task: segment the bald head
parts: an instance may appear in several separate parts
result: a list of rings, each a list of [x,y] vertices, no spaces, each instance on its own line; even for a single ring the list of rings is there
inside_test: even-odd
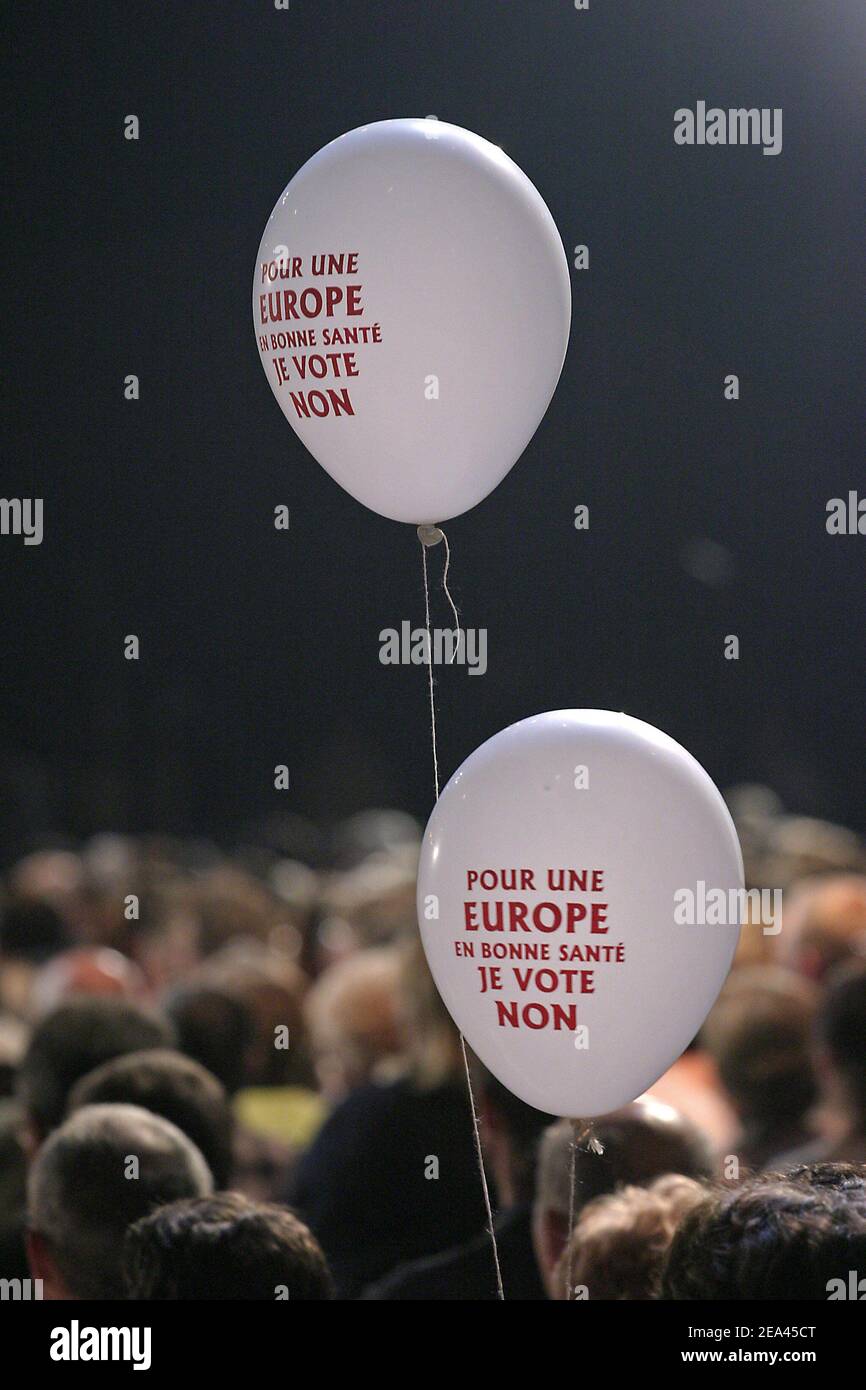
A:
[[[712,1159],[706,1139],[692,1123],[670,1107],[646,1097],[592,1122],[592,1133],[597,1143],[593,1148],[583,1141],[574,1152],[575,1219],[587,1202],[628,1185],[645,1186],[662,1175],[674,1173],[697,1179],[711,1175]],[[582,1122],[563,1119],[550,1126],[542,1137],[539,1150],[534,1218],[535,1249],[543,1279],[549,1287],[568,1235],[573,1143],[584,1127]]]
[[[592,1133],[604,1151],[600,1153],[580,1144],[575,1152],[575,1179],[576,1201],[578,1208],[593,1198],[613,1191],[623,1185],[643,1185],[664,1174],[677,1173],[692,1177],[710,1176],[711,1156],[704,1136],[690,1121],[670,1107],[651,1099],[643,1099],[592,1121]],[[544,1132],[539,1153],[538,1201],[567,1217],[569,1208],[572,1143],[576,1125],[570,1120],[559,1120]],[[577,1133],[581,1133],[582,1123],[577,1121]]]

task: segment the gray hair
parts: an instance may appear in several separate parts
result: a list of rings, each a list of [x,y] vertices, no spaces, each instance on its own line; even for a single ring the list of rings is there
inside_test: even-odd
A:
[[[124,1298],[121,1264],[123,1240],[128,1226],[162,1204],[181,1198],[208,1196],[213,1190],[213,1179],[201,1152],[174,1124],[139,1107],[125,1104],[98,1104],[81,1108],[52,1134],[35,1158],[28,1182],[29,1227],[44,1238],[70,1295],[86,1299]]]

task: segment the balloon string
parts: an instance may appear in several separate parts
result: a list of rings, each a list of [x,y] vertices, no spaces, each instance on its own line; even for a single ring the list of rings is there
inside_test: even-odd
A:
[[[454,661],[459,643],[461,631],[458,612],[448,586],[448,575],[451,557],[449,543],[444,531],[441,532],[445,547],[446,557],[442,580],[443,589],[451,608],[453,614],[457,639],[454,650],[451,655],[450,664]],[[425,545],[425,558],[427,547]]]
[[[576,1153],[578,1140],[577,1131],[577,1121],[572,1121],[572,1133],[570,1149],[569,1213],[567,1230],[568,1234],[567,1276],[566,1299],[570,1302],[574,1297],[573,1278],[574,1245],[573,1236],[575,1221],[576,1187]]]
[[[466,1085],[473,1123],[473,1133],[486,1213],[487,1231],[490,1237],[495,1269],[498,1301],[504,1301],[505,1297],[489,1189],[485,1169],[480,1135],[479,1118],[475,1103],[465,1039],[461,1031],[459,1033]]]
[[[573,1286],[573,1264],[575,1252],[574,1232],[576,1213],[576,1156],[579,1146],[586,1140],[586,1150],[598,1156],[604,1155],[604,1147],[594,1131],[592,1123],[588,1122],[579,1133],[578,1126],[581,1122],[577,1120],[572,1120],[572,1140],[570,1148],[570,1179],[568,1229],[567,1277],[566,1300],[571,1301],[575,1296],[575,1290]]]
[[[495,1269],[498,1299],[503,1302],[505,1298],[489,1188],[484,1163],[478,1112],[476,1107],[465,1039],[461,1031],[459,1036],[465,1079],[471,1114],[475,1149],[481,1182],[487,1222],[487,1232],[490,1237]],[[422,552],[428,658],[428,678],[435,791],[437,802],[440,794],[433,671],[433,656],[427,559],[427,544],[421,539]],[[446,562],[443,574],[443,585],[457,623],[457,612],[447,586],[447,575],[450,562],[450,551],[446,536],[441,532],[446,548]]]
[[[427,547],[422,541],[422,552],[425,604],[426,627],[428,650],[428,677],[433,764],[434,772],[435,798],[437,802],[440,794],[440,787],[438,763],[434,689],[432,658],[432,646],[429,593],[427,561]]]

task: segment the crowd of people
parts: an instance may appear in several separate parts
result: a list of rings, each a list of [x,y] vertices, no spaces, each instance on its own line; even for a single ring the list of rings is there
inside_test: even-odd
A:
[[[46,1299],[521,1299],[823,1299],[851,1296],[851,1272],[866,1277],[866,853],[856,834],[786,813],[764,788],[748,787],[728,797],[744,850],[748,886],[783,890],[782,923],[746,922],[732,973],[698,1037],[651,1092],[613,1114],[595,1118],[546,1116],[519,1101],[473,1058],[470,1066],[499,1263],[487,1223],[461,1044],[431,981],[418,942],[414,901],[419,829],[401,813],[370,811],[323,835],[298,820],[271,827],[231,851],[171,837],[100,835],[82,845],[40,846],[7,867],[0,889],[0,1288]]]

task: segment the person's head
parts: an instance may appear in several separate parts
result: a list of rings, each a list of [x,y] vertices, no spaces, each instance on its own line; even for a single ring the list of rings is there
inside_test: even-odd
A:
[[[68,999],[80,996],[134,999],[144,992],[144,977],[139,967],[125,955],[115,949],[105,946],[78,946],[55,955],[40,968],[32,981],[32,1011],[37,1016],[45,1015]]]
[[[801,879],[786,894],[781,932],[778,938],[778,954],[781,961],[814,981],[822,982],[834,968],[852,959],[866,960],[866,874],[828,874]]]
[[[811,1033],[818,993],[804,978],[781,968],[759,966],[735,971],[728,979],[701,1032],[701,1042],[715,1063],[723,1086],[743,1123],[777,1127],[800,1120],[815,1101],[817,1090],[810,1058]]]
[[[371,1078],[378,1065],[399,1055],[401,1048],[398,1001],[403,954],[395,947],[377,947],[358,951],[335,963],[321,975],[306,997],[305,1006],[313,1063],[322,1092],[329,1100],[336,1101]]]
[[[236,863],[222,862],[208,868],[189,885],[187,903],[197,921],[200,949],[205,957],[211,956],[231,943],[244,939],[264,943],[281,924],[284,915],[280,903],[263,882]]]
[[[106,1062],[79,1080],[70,1092],[69,1113],[91,1104],[121,1103],[139,1106],[172,1122],[198,1147],[212,1172],[217,1189],[230,1185],[232,1170],[232,1110],[224,1088],[214,1076],[193,1060],[171,1050],[154,1049],[124,1055]]]
[[[84,869],[79,855],[67,850],[51,848],[34,851],[21,859],[10,870],[9,880],[13,901],[32,903],[48,903],[58,911],[67,930],[80,923],[80,905],[85,886]]]
[[[34,1029],[18,1075],[18,1095],[26,1115],[28,1148],[32,1151],[63,1120],[70,1090],[78,1079],[105,1061],[126,1053],[161,1047],[172,1047],[173,1031],[164,1019],[131,1002],[110,998],[82,998],[69,1001],[44,1017]]]
[[[202,1065],[222,1083],[229,1095],[233,1095],[244,1083],[246,1074],[246,1059],[253,1042],[255,1025],[250,1006],[224,989],[204,984],[196,984],[176,990],[165,1002],[165,1010],[175,1029],[178,1049]]]
[[[852,1124],[861,1130],[866,1124],[866,1001],[866,966],[851,966],[833,977],[818,1013],[816,1024],[819,1069],[825,1089],[846,1111]]]
[[[65,947],[68,941],[67,931],[59,912],[48,902],[22,900],[5,903],[0,885],[0,1010],[9,1008],[17,1017],[31,1018],[33,1014],[33,983],[41,963]]]
[[[163,1206],[134,1224],[126,1235],[124,1262],[127,1296],[134,1300],[325,1300],[333,1297],[333,1287],[323,1252],[307,1227],[285,1207],[252,1201],[236,1192],[191,1200],[182,1200]]]
[[[303,999],[309,982],[296,963],[281,954],[253,941],[239,941],[213,955],[201,969],[202,982],[224,992],[241,1003],[247,1010],[251,1033],[244,1055],[243,1087],[277,1087],[306,1084],[309,1078],[306,1030],[303,1014]],[[281,1033],[291,1040],[291,1046],[276,1046],[275,1039]]]
[[[557,1265],[553,1280],[555,1297],[562,1302],[577,1297],[592,1299],[643,1300],[659,1298],[662,1268],[674,1233],[684,1215],[703,1200],[705,1185],[685,1176],[672,1174],[657,1179],[647,1188],[628,1186],[589,1202],[583,1209]]]
[[[767,1181],[759,1178],[733,1190],[713,1192],[685,1216],[673,1238],[662,1278],[662,1298],[677,1300],[825,1300],[832,1279],[847,1278],[849,1270],[866,1268],[866,1205],[856,1196],[828,1188],[820,1189],[797,1183]]]
[[[39,964],[66,946],[68,940],[63,921],[59,913],[49,902],[25,900],[11,902],[0,915],[0,955]]]
[[[571,1200],[571,1170],[574,1162],[575,1216],[591,1199],[610,1193],[625,1185],[644,1185],[665,1174],[674,1173],[697,1179],[709,1177],[713,1163],[706,1139],[693,1124],[670,1107],[647,1097],[592,1121],[592,1133],[602,1150],[601,1154],[581,1138],[586,1127],[581,1121],[559,1120],[544,1132],[539,1149],[533,1220],[533,1238],[541,1276],[549,1292],[553,1289],[553,1275],[568,1237]]]
[[[113,1299],[125,1297],[121,1270],[123,1241],[127,1227],[160,1205],[183,1197],[206,1196],[212,1191],[213,1179],[201,1153],[177,1127],[159,1116],[131,1105],[91,1105],[76,1112],[49,1137],[34,1161],[28,1180],[28,1252],[32,1276],[42,1280],[45,1299]]]
[[[239,971],[233,986],[241,1000],[249,1005],[253,1022],[253,1040],[247,1055],[247,1081],[250,1086],[271,1087],[304,1084],[311,1078],[302,1005],[306,981],[296,965],[286,961],[281,969],[253,968],[246,972]],[[281,1030],[291,1041],[291,1046],[275,1046],[275,1038]]]

